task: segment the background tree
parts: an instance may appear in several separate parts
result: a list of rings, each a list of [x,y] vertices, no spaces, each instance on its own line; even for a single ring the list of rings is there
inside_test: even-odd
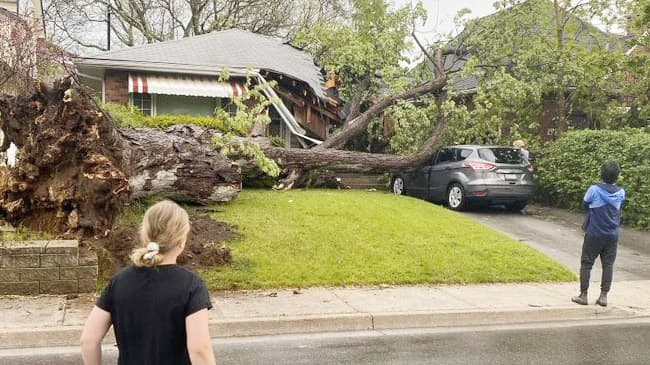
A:
[[[442,108],[450,114],[447,138],[450,143],[509,143],[511,138],[530,137],[530,133],[538,130],[538,119],[546,103],[555,106],[554,122],[557,131],[575,127],[601,127],[622,110],[620,96],[625,79],[624,68],[626,44],[620,35],[608,33],[593,26],[590,21],[613,21],[620,12],[612,1],[527,0],[507,0],[495,2],[497,13],[483,18],[467,21],[463,32],[450,42],[450,47],[458,52],[456,62],[463,66],[453,78],[474,78],[479,83],[471,98],[458,94],[458,90],[450,89],[449,103]],[[577,125],[569,118],[576,109],[587,114],[587,125]],[[457,65],[447,64],[455,70]]]
[[[345,0],[325,1],[321,0],[151,0],[44,0],[44,15],[48,30],[55,42],[69,49],[76,49],[80,51],[103,51],[107,50],[106,31],[109,14],[113,46],[117,48],[157,42],[208,33],[212,31],[234,28],[244,29],[257,33],[290,39],[302,28],[323,20],[340,17],[345,8]]]
[[[411,60],[407,56],[414,46],[411,34],[417,24],[426,20],[426,11],[420,2],[393,9],[389,2],[382,0],[353,0],[351,16],[349,22],[324,22],[299,33],[294,43],[313,55],[317,63],[329,72],[336,75],[341,96],[348,101],[346,120],[344,126],[316,149],[343,148],[375,152],[385,152],[386,141],[383,137],[382,113],[374,114],[372,118],[358,118],[362,111],[372,107],[380,97],[403,92],[421,81],[410,76],[408,71]],[[387,111],[394,116],[405,116],[405,113],[393,113],[392,109],[413,110],[411,103],[415,100],[407,100],[388,106]],[[412,151],[423,145],[425,137]],[[435,77],[431,72],[429,80]],[[350,138],[353,133],[358,138]]]

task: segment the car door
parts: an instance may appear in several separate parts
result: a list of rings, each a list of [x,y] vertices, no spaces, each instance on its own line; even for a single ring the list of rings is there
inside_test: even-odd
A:
[[[431,159],[423,165],[419,167],[411,173],[410,178],[411,182],[410,186],[411,195],[413,195],[425,199],[429,199],[428,195],[429,187],[428,188],[429,173],[434,159]]]
[[[446,197],[446,190],[451,174],[453,165],[455,161],[456,149],[454,148],[443,148],[438,153],[434,165],[430,168],[428,185],[429,189],[428,195],[430,200],[439,201],[444,201]]]

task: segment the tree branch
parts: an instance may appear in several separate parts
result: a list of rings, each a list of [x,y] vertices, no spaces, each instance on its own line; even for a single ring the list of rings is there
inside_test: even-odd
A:
[[[372,119],[381,113],[387,108],[400,100],[406,100],[411,99],[437,91],[441,90],[447,83],[447,76],[444,72],[442,65],[442,53],[439,49],[436,53],[435,59],[436,69],[443,70],[441,74],[433,80],[431,80],[412,88],[402,93],[383,97],[365,112],[355,119],[347,123],[340,130],[314,149],[319,150],[330,148],[340,148],[351,138],[363,133]]]

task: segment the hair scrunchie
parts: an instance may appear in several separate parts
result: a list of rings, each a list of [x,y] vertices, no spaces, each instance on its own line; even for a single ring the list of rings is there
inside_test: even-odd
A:
[[[147,246],[147,253],[143,255],[143,258],[150,261],[153,261],[154,257],[159,253],[160,247],[158,243],[156,242],[150,242]]]

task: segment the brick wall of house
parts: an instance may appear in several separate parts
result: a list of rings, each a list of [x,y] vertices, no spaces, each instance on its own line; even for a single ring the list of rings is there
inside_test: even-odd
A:
[[[546,142],[555,140],[562,133],[559,129],[555,120],[559,113],[559,107],[556,100],[544,100],[542,110],[538,118],[539,128],[539,135],[542,141]]]
[[[105,101],[119,104],[127,106],[129,102],[128,85],[128,72],[116,70],[106,70],[104,77],[105,85]]]
[[[55,240],[47,241],[0,242],[0,295],[68,294],[95,291],[98,272],[98,263],[96,254],[88,250],[79,248],[79,242],[72,240]]]

